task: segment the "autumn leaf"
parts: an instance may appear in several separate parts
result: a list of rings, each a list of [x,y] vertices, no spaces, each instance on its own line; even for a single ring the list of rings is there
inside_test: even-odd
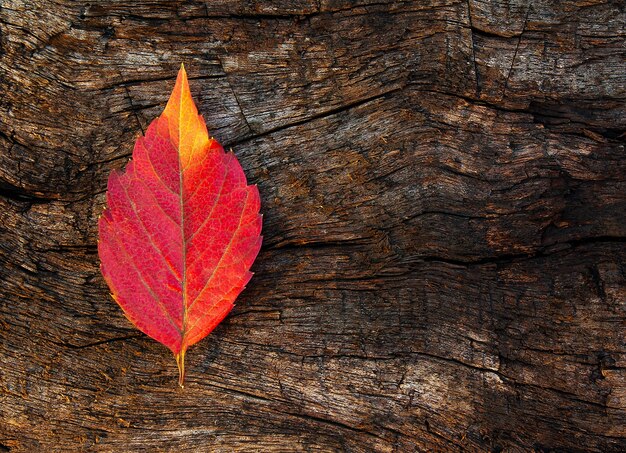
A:
[[[162,115],[151,123],[145,134],[136,141],[131,161],[123,173],[114,170],[108,181],[107,207],[99,221],[99,241],[98,248],[102,272],[114,298],[130,321],[143,332],[166,346],[174,353],[179,369],[179,385],[183,386],[185,374],[185,355],[187,348],[208,335],[230,311],[236,298],[251,278],[250,268],[261,246],[261,230],[260,199],[257,187],[248,185],[241,166],[232,152],[226,153],[216,140],[209,137],[206,126],[192,99],[185,70],[181,65],[173,92]]]

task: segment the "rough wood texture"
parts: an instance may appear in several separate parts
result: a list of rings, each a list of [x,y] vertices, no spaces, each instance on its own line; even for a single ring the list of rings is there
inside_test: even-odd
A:
[[[626,451],[626,158],[624,147],[626,125],[625,14],[623,1],[350,1],[346,0],[218,1],[1,0],[0,9],[0,451],[570,451]],[[135,138],[164,107],[181,60],[187,65],[193,92],[213,134],[234,151],[263,198],[265,243],[254,269],[257,273],[230,316],[214,333],[189,351],[187,387],[178,390],[175,362],[166,349],[133,329],[110,298],[98,268],[95,221],[103,210],[107,175],[127,162]]]

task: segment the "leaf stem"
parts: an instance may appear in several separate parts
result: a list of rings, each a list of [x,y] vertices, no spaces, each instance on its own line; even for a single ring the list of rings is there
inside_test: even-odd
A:
[[[177,363],[179,371],[179,380],[178,382],[181,388],[184,388],[185,368],[185,349],[182,349],[180,353],[175,356]]]

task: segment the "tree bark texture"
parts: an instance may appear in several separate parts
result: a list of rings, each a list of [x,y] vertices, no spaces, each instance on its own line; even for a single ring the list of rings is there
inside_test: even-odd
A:
[[[333,0],[245,1],[0,0],[0,451],[22,452],[57,451],[348,451],[361,452],[456,451],[626,451],[626,132],[625,3],[619,0],[440,0],[406,1]],[[232,313],[209,337],[189,350],[187,386],[179,390],[175,360],[165,348],[133,328],[109,295],[97,258],[97,220],[104,207],[107,175],[127,164],[135,139],[164,108],[181,61],[188,69],[192,92],[212,134],[239,157],[251,183],[258,183],[263,202],[264,242],[251,281]]]

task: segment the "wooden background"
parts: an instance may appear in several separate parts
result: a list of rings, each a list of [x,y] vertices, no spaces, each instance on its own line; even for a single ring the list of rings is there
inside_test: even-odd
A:
[[[352,451],[356,452],[465,451],[626,451],[626,64],[626,4],[619,0],[432,0],[414,1],[318,0],[262,1],[248,0],[140,1],[0,0],[0,452],[112,451]],[[164,108],[181,62],[186,64],[193,93],[213,135],[236,152],[251,182],[260,185],[265,242],[253,269],[256,274],[230,316],[209,337],[189,351],[187,388],[178,389],[176,363],[166,349],[134,329],[111,299],[98,267],[96,221],[103,209],[107,175],[128,162],[134,140]]]

